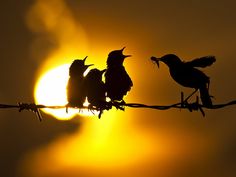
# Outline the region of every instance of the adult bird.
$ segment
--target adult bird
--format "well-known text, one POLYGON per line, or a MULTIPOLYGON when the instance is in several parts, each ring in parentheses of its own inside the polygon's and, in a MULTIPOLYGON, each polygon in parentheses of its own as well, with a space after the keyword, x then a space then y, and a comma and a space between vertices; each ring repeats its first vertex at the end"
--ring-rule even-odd
POLYGON ((84 82, 84 73, 87 69, 88 67, 93 65, 94 64, 86 65, 85 66, 85 62, 87 57, 86 57, 82 60, 78 59, 74 60, 69 69, 69 79, 67 85, 67 97, 68 105, 66 106, 78 107, 82 107, 86 99, 86 90, 84 82))
POLYGON ((95 68, 95 69, 90 70, 88 74, 86 75, 85 79, 85 83, 87 99, 89 103, 89 107, 97 109, 100 113, 99 114, 99 119, 104 109, 107 109, 105 89, 105 84, 102 80, 103 73, 107 70, 99 70, 95 68))
POLYGON ((124 68, 123 63, 126 58, 132 56, 130 55, 125 55, 124 56, 123 51, 125 48, 125 47, 120 50, 115 50, 110 52, 107 59, 107 69, 105 75, 105 85, 107 93, 107 96, 111 99, 112 103, 114 101, 123 101, 123 97, 127 94, 127 92, 131 90, 131 88, 133 85, 132 81, 125 69, 125 66, 124 68))
POLYGON ((207 56, 195 59, 191 61, 187 62, 181 61, 181 59, 177 56, 173 54, 168 54, 161 57, 162 58, 151 57, 152 61, 156 62, 156 63, 159 68, 159 61, 163 62, 164 63, 169 67, 169 71, 171 76, 176 82, 185 87, 188 87, 196 89, 195 90, 186 100, 192 96, 195 92, 199 90, 200 92, 200 97, 203 105, 207 107, 211 107, 212 106, 212 102, 211 97, 209 94, 209 88, 210 78, 205 74, 201 71, 195 67, 199 67, 203 68, 212 65, 216 60, 214 56, 207 56))

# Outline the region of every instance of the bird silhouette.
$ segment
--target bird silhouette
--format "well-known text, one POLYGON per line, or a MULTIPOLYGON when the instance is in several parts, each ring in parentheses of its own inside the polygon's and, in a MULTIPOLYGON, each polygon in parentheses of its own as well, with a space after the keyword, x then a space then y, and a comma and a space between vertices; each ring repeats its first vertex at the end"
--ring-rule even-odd
POLYGON ((162 58, 151 57, 152 61, 156 62, 156 63, 159 68, 159 61, 160 61, 166 64, 169 68, 169 70, 170 74, 175 81, 181 85, 185 87, 188 87, 196 89, 195 90, 191 95, 187 97, 186 102, 196 91, 200 90, 200 97, 203 105, 207 107, 211 107, 212 106, 212 102, 211 97, 209 94, 209 90, 210 78, 201 71, 195 68, 196 67, 201 67, 203 68, 212 65, 216 60, 214 56, 207 56, 199 58, 193 60, 188 62, 184 62, 177 56, 173 54, 168 54, 161 57, 162 58))
POLYGON ((105 88, 105 84, 102 80, 102 77, 103 73, 107 70, 101 70, 101 71, 95 68, 95 69, 90 70, 88 74, 86 75, 85 79, 85 83, 87 90, 87 96, 88 102, 92 104, 94 106, 99 106, 101 103, 106 101, 106 97, 105 92, 106 92, 105 88))
POLYGON ((112 101, 123 101, 123 97, 127 94, 127 92, 131 90, 131 88, 133 85, 132 81, 125 69, 125 68, 123 65, 125 58, 132 56, 130 55, 125 55, 124 56, 123 51, 125 48, 125 47, 120 50, 115 50, 109 53, 107 60, 107 69, 105 75, 105 85, 107 93, 107 95, 111 100, 112 101))
POLYGON ((103 73, 107 70, 101 70, 101 71, 95 68, 95 69, 90 70, 88 74, 86 75, 85 79, 85 83, 87 99, 89 103, 89 108, 94 108, 99 111, 100 111, 99 116, 100 119, 102 113, 104 109, 107 109, 106 98, 106 93, 105 95, 106 90, 105 88, 105 84, 102 80, 103 73))
POLYGON ((69 79, 67 85, 67 96, 68 106, 77 107, 82 107, 86 99, 86 89, 84 83, 84 73, 90 65, 91 67, 92 65, 93 64, 87 65, 85 65, 85 62, 87 57, 86 56, 83 60, 79 60, 79 59, 74 60, 69 69, 69 79))

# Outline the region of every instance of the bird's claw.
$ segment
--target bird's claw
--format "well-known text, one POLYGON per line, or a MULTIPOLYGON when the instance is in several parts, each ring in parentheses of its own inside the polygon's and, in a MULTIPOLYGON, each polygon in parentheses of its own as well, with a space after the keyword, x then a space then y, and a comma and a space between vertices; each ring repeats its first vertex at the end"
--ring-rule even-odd
POLYGON ((88 111, 92 113, 94 116, 95 112, 94 114, 94 108, 92 104, 89 104, 87 110, 88 108, 88 111))
POLYGON ((196 100, 196 102, 190 104, 188 103, 187 102, 186 106, 190 112, 195 111, 201 110, 200 111, 203 116, 204 117, 205 117, 205 113, 203 109, 199 103, 199 98, 197 95, 196 100))
POLYGON ((202 112, 203 117, 205 117, 205 113, 203 109, 199 103, 199 98, 197 95, 196 100, 194 103, 188 103, 189 96, 187 99, 184 99, 184 95, 182 91, 181 93, 181 100, 180 105, 181 103, 181 108, 186 108, 191 112, 200 110, 201 114, 202 112))
POLYGON ((183 108, 187 107, 191 113, 192 111, 192 110, 189 106, 190 104, 188 102, 189 98, 188 96, 185 100, 184 98, 184 94, 185 93, 181 92, 181 103, 180 101, 181 105, 181 108, 183 108))
POLYGON ((68 110, 69 106, 68 104, 64 107, 66 108, 66 112, 68 115, 68 110))

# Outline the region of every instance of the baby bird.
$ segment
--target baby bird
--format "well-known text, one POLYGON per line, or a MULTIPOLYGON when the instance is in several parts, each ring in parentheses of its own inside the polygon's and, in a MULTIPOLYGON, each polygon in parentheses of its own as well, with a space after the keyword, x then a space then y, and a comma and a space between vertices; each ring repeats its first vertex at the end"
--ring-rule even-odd
POLYGON ((107 60, 107 69, 105 75, 105 83, 107 94, 107 95, 111 100, 112 101, 123 101, 123 97, 127 94, 127 92, 131 90, 131 88, 133 85, 132 81, 125 69, 125 68, 123 65, 125 58, 132 56, 130 55, 125 55, 124 56, 123 51, 125 47, 120 50, 115 50, 109 53, 107 60))
POLYGON ((85 78, 85 83, 87 99, 90 104, 89 106, 90 108, 94 108, 100 111, 99 116, 100 119, 103 110, 106 109, 106 98, 105 91, 106 93, 104 81, 103 83, 102 78, 103 74, 106 70, 106 69, 99 71, 101 70, 95 69, 93 69, 89 71, 85 78))
POLYGON ((69 69, 69 78, 67 86, 67 94, 68 106, 74 107, 78 107, 78 108, 82 107, 86 99, 86 89, 84 83, 84 77, 83 75, 89 66, 92 66, 92 64, 88 65, 85 65, 85 62, 87 57, 86 56, 83 60, 79 60, 79 59, 74 60, 69 69))

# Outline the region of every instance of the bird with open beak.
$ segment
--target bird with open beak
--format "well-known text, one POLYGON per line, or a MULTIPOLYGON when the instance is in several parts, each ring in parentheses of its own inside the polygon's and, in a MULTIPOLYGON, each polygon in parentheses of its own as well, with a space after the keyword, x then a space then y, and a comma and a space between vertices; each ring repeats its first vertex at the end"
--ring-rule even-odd
POLYGON ((151 60, 156 63, 159 68, 159 62, 163 62, 164 63, 169 67, 169 71, 171 76, 176 82, 185 87, 188 87, 196 89, 195 90, 191 95, 187 97, 186 102, 196 91, 200 90, 200 97, 203 105, 207 107, 211 107, 212 106, 212 102, 211 97, 209 94, 209 88, 210 78, 205 74, 201 71, 196 68, 197 67, 206 67, 212 65, 216 60, 214 56, 207 56, 195 59, 191 61, 187 62, 182 61, 179 57, 173 54, 168 54, 161 57, 162 58, 151 57, 151 60))
POLYGON ((105 84, 107 95, 111 100, 112 101, 123 101, 123 97, 127 94, 127 92, 131 90, 131 88, 133 85, 133 83, 131 79, 126 71, 125 67, 123 65, 124 60, 129 57, 131 57, 131 55, 124 55, 123 52, 125 48, 125 46, 123 49, 111 51, 108 55, 107 62, 107 69, 105 75, 105 84))
POLYGON ((82 107, 86 99, 86 91, 84 81, 84 73, 89 67, 93 65, 94 64, 86 65, 85 66, 85 62, 87 58, 87 55, 85 58, 81 60, 79 59, 74 60, 69 69, 69 79, 67 85, 67 96, 68 106, 74 107, 78 107, 78 108, 82 107))

